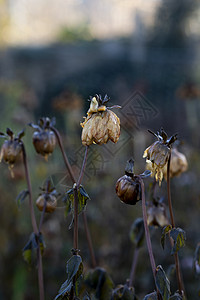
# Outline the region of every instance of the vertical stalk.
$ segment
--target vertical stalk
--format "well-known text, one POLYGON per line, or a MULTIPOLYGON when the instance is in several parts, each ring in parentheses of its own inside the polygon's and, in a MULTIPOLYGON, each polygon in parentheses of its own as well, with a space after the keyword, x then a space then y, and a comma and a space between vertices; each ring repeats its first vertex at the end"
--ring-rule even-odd
MULTIPOLYGON (((36 236, 38 237, 38 229, 34 211, 32 195, 32 190, 29 172, 28 167, 27 158, 24 144, 22 142, 22 148, 23 160, 25 171, 25 175, 27 183, 29 194, 29 206, 31 217, 31 219, 33 230, 36 236)), ((42 256, 41 251, 39 243, 38 244, 37 254, 38 270, 38 280, 39 290, 40 300, 44 300, 44 286, 43 275, 42 256)))
POLYGON ((149 230, 147 222, 146 201, 145 203, 145 199, 144 184, 144 183, 141 177, 139 177, 140 182, 141 186, 142 194, 142 207, 143 217, 145 232, 146 239, 148 251, 149 252, 149 256, 152 270, 154 278, 155 282, 156 280, 156 276, 155 278, 156 272, 156 266, 154 257, 152 247, 150 236, 149 230))
POLYGON ((132 265, 130 275, 129 283, 129 287, 132 287, 133 285, 133 284, 135 277, 136 268, 138 260, 139 253, 139 249, 137 246, 134 251, 132 265))
POLYGON ((93 247, 92 241, 90 233, 88 226, 86 213, 83 211, 82 215, 83 215, 84 226, 86 234, 87 242, 88 242, 89 250, 91 258, 92 266, 94 269, 97 265, 96 260, 93 247))
MULTIPOLYGON (((173 212, 171 197, 170 182, 170 168, 171 156, 171 152, 170 150, 170 155, 168 160, 167 169, 167 187, 168 199, 168 203, 170 215, 172 226, 174 229, 175 227, 175 222, 173 212)), ((183 289, 183 284, 181 276, 180 265, 178 255, 178 253, 175 253, 174 256, 176 269, 176 273, 178 284, 179 294, 182 295, 183 293, 184 287, 183 289)))
MULTIPOLYGON (((74 239, 73 246, 76 254, 78 251, 78 190, 82 181, 83 175, 85 170, 87 159, 89 147, 87 146, 86 145, 85 152, 85 153, 83 162, 79 177, 76 185, 74 189, 74 239)), ((65 153, 61 137, 59 132, 56 128, 52 126, 51 129, 55 134, 58 142, 59 147, 61 151, 64 161, 66 167, 69 173, 73 185, 76 181, 74 174, 68 159, 65 153)), ((96 266, 96 264, 93 247, 91 237, 88 226, 87 225, 87 217, 84 211, 83 213, 84 225, 88 244, 92 261, 93 266, 96 266)))
MULTIPOLYGON (((143 217, 145 232, 145 234, 149 256, 152 270, 155 284, 156 286, 156 266, 154 257, 152 247, 149 230, 147 222, 146 202, 145 199, 145 192, 143 179, 139 176, 138 177, 140 181, 142 194, 142 205, 143 217)), ((162 300, 162 297, 157 288, 156 287, 157 294, 157 298, 158 300, 162 300)))

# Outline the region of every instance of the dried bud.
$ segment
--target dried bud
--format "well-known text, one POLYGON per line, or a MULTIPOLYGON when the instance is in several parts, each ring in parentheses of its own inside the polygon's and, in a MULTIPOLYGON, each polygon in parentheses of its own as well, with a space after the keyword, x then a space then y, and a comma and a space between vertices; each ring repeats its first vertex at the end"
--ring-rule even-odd
POLYGON ((45 205, 45 212, 49 212, 50 213, 54 212, 57 206, 57 199, 58 195, 59 195, 55 189, 51 184, 50 180, 47 179, 42 189, 43 193, 39 195, 38 199, 36 201, 36 205, 40 211, 43 211, 45 205))
POLYGON ((22 152, 22 143, 21 139, 24 135, 24 131, 19 132, 17 136, 15 138, 15 136, 11 129, 8 128, 6 134, 0 133, 0 136, 4 138, 9 138, 3 144, 0 153, 0 161, 3 159, 8 165, 9 163, 9 168, 11 171, 11 175, 14 176, 12 169, 15 163, 19 158, 22 152))
POLYGON ((168 139, 167 135, 161 127, 161 130, 156 134, 150 131, 153 135, 157 137, 158 141, 155 142, 144 151, 143 157, 146 158, 147 166, 147 170, 148 168, 152 172, 152 176, 155 176, 156 180, 159 181, 159 185, 161 184, 163 177, 163 169, 167 164, 170 155, 171 147, 172 143, 176 140, 176 135, 173 136, 168 139))
MULTIPOLYGON (((188 166, 187 160, 184 154, 180 153, 177 149, 173 148, 171 152, 170 170, 170 177, 173 177, 178 176, 187 170, 188 166)), ((166 180, 167 178, 167 166, 165 166, 163 170, 163 173, 166 180)))
POLYGON ((36 129, 36 130, 33 135, 33 142, 36 152, 40 154, 46 158, 48 158, 48 155, 52 153, 54 151, 56 144, 56 137, 54 133, 50 128, 50 127, 52 124, 48 118, 43 118, 39 120, 39 124, 37 125, 30 123, 29 125, 36 129))
POLYGON ((2 146, 1 151, 0 158, 2 159, 11 166, 13 166, 16 161, 19 157, 21 153, 22 149, 22 147, 19 141, 15 140, 6 140, 2 146))
POLYGON ((49 195, 44 194, 40 195, 36 201, 36 205, 40 211, 43 211, 45 203, 46 200, 46 205, 45 212, 51 213, 54 212, 57 206, 57 201, 56 196, 52 195, 49 195))
POLYGON ((97 95, 91 99, 91 104, 84 122, 81 125, 83 129, 82 132, 82 137, 81 137, 83 145, 88 146, 94 143, 101 145, 106 143, 110 140, 115 143, 118 141, 120 134, 120 121, 116 114, 107 108, 103 104, 109 100, 106 95, 103 101, 100 96, 97 95))
POLYGON ((131 176, 125 175, 118 179, 118 180, 116 184, 116 191, 117 195, 121 200, 122 201, 127 204, 134 205, 141 199, 141 194, 140 183, 138 177, 134 176, 133 178, 129 177, 131 176))
POLYGON ((155 202, 156 203, 152 203, 148 204, 147 209, 147 222, 149 226, 156 226, 163 227, 169 224, 168 218, 167 218, 165 205, 163 203, 155 202))

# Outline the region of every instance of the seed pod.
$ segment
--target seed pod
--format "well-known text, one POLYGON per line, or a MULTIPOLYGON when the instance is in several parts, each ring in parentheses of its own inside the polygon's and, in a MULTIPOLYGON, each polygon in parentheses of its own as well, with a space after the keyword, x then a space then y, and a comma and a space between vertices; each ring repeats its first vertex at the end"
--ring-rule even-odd
POLYGON ((46 205, 45 212, 51 213, 54 212, 57 206, 57 201, 56 196, 49 194, 43 194, 41 195, 40 195, 36 201, 36 205, 40 211, 43 211, 45 203, 46 200, 46 205))
POLYGON ((39 132, 34 132, 33 137, 33 142, 36 152, 44 156, 47 156, 53 152, 55 148, 56 144, 56 138, 54 132, 50 130, 43 130, 39 132))
POLYGON ((56 144, 56 138, 55 134, 51 129, 51 125, 52 127, 55 123, 55 119, 52 119, 52 121, 48 118, 41 118, 38 123, 38 125, 32 123, 28 124, 35 129, 37 130, 33 133, 33 144, 35 148, 36 152, 40 154, 46 158, 54 151, 56 144))
POLYGON ((103 104, 108 101, 105 95, 106 101, 102 100, 100 96, 96 95, 96 97, 93 97, 91 101, 90 107, 87 114, 88 115, 83 123, 81 123, 82 128, 83 128, 81 137, 83 145, 88 146, 93 143, 101 145, 106 143, 110 140, 115 143, 118 141, 120 134, 120 120, 115 113, 110 110, 103 104))
POLYGON ((127 204, 134 205, 141 199, 141 193, 140 184, 138 178, 135 176, 134 175, 132 179, 129 175, 125 175, 118 179, 118 180, 116 184, 116 191, 117 195, 121 200, 122 201, 127 204))
POLYGON ((1 160, 2 159, 7 163, 12 166, 16 161, 19 157, 21 153, 22 149, 22 147, 19 141, 17 140, 6 140, 2 146, 0 156, 1 160))

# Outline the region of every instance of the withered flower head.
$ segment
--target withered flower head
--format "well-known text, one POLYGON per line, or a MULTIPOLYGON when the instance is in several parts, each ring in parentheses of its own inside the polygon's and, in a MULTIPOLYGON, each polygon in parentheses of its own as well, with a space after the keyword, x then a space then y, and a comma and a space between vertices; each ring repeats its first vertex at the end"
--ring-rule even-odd
POLYGON ((6 139, 3 144, 0 153, 0 161, 2 161, 2 158, 9 166, 11 173, 12 178, 14 175, 12 171, 12 169, 15 163, 20 156, 20 155, 22 151, 22 143, 21 138, 25 135, 24 130, 21 131, 15 136, 12 130, 8 128, 7 129, 6 134, 2 133, 0 133, 0 137, 6 138, 6 139))
POLYGON ((157 182, 158 180, 160 186, 163 178, 163 169, 167 163, 170 155, 171 147, 172 143, 174 143, 177 138, 175 134, 169 138, 168 137, 165 131, 161 128, 162 129, 156 133, 158 134, 156 134, 149 130, 149 132, 153 134, 158 140, 155 142, 144 151, 143 157, 146 158, 147 166, 147 170, 148 168, 152 172, 152 176, 155 176, 157 182))
POLYGON ((55 134, 51 129, 50 127, 55 125, 55 121, 54 117, 51 121, 49 118, 42 118, 38 121, 38 125, 36 124, 30 123, 29 125, 35 129, 37 130, 33 133, 33 142, 36 152, 40 154, 45 157, 46 160, 50 154, 54 151, 56 144, 56 138, 55 134))
MULTIPOLYGON (((180 152, 175 148, 173 148, 171 152, 170 172, 170 177, 173 177, 181 175, 181 174, 187 170, 188 166, 187 160, 184 154, 180 152)), ((167 166, 166 164, 163 170, 163 174, 165 179, 167 180, 167 166)))
POLYGON ((153 199, 153 202, 148 203, 147 208, 147 222, 149 226, 163 227, 169 225, 169 221, 166 214, 166 208, 164 204, 160 201, 153 199))
POLYGON ((54 187, 51 184, 50 180, 46 180, 46 181, 43 187, 41 188, 42 192, 39 196, 36 201, 36 205, 40 211, 46 210, 44 211, 50 213, 54 212, 57 206, 57 198, 59 194, 58 193, 54 187))
MULTIPOLYGON (((87 113, 85 120, 81 125, 83 129, 82 130, 82 135, 81 137, 83 145, 88 146, 94 143, 99 145, 107 143, 110 140, 115 143, 118 141, 120 134, 120 120, 114 112, 104 105, 109 101, 107 94, 102 100, 101 95, 95 95, 94 97, 90 97, 90 107, 87 113)), ((120 107, 118 106, 114 106, 110 108, 116 107, 120 107)))
POLYGON ((146 172, 138 176, 134 175, 134 160, 131 158, 127 163, 125 170, 125 175, 118 179, 118 180, 115 187, 117 195, 121 200, 123 202, 127 204, 134 205, 140 200, 141 200, 141 186, 139 176, 144 177, 145 177, 149 176, 151 172, 146 172))

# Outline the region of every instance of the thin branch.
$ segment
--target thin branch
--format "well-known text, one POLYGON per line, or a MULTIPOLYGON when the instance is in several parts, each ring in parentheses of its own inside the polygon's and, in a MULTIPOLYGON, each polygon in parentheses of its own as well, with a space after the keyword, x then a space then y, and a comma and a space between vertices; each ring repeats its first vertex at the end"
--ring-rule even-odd
POLYGON ((87 159, 89 147, 87 146, 86 146, 84 158, 82 166, 79 177, 77 183, 77 188, 78 190, 82 181, 83 175, 85 170, 87 159))
MULTIPOLYGON (((174 229, 175 227, 175 222, 173 212, 171 197, 170 182, 170 169, 171 155, 171 151, 170 154, 167 166, 167 187, 168 199, 168 203, 170 215, 172 226, 174 229)), ((178 255, 178 253, 175 253, 174 256, 176 269, 176 273, 178 284, 179 294, 182 295, 183 293, 184 287, 183 289, 183 284, 181 276, 180 265, 178 255)))
POLYGON ((138 262, 139 250, 140 250, 137 246, 134 251, 132 265, 130 275, 129 283, 129 287, 132 287, 133 286, 134 278, 135 280, 136 267, 138 262))
POLYGON ((145 199, 144 184, 144 183, 141 177, 138 176, 138 177, 140 181, 142 193, 142 205, 143 217, 145 232, 146 239, 148 251, 149 252, 149 256, 152 270, 154 278, 155 282, 156 280, 156 276, 155 278, 156 272, 156 266, 154 257, 152 247, 150 236, 149 230, 147 222, 146 201, 145 203, 145 199))
POLYGON ((83 216, 84 226, 86 234, 86 236, 89 248, 90 255, 91 257, 92 266, 94 269, 97 265, 95 256, 92 242, 90 231, 89 231, 87 219, 86 212, 83 211, 82 216, 83 216))
MULTIPOLYGON (((29 206, 31 217, 31 219, 33 230, 36 236, 38 237, 39 232, 38 229, 34 211, 32 195, 32 190, 29 172, 28 170, 28 166, 26 153, 24 145, 22 141, 22 148, 23 160, 25 171, 25 175, 27 183, 29 194, 29 206)), ((44 300, 45 299, 44 294, 44 286, 43 275, 42 256, 40 246, 38 241, 37 257, 38 267, 38 280, 39 290, 40 300, 44 300)))
POLYGON ((59 132, 55 127, 51 126, 50 129, 55 133, 60 149, 62 153, 65 164, 68 171, 73 184, 77 181, 76 180, 72 169, 68 159, 65 153, 61 137, 59 132))

